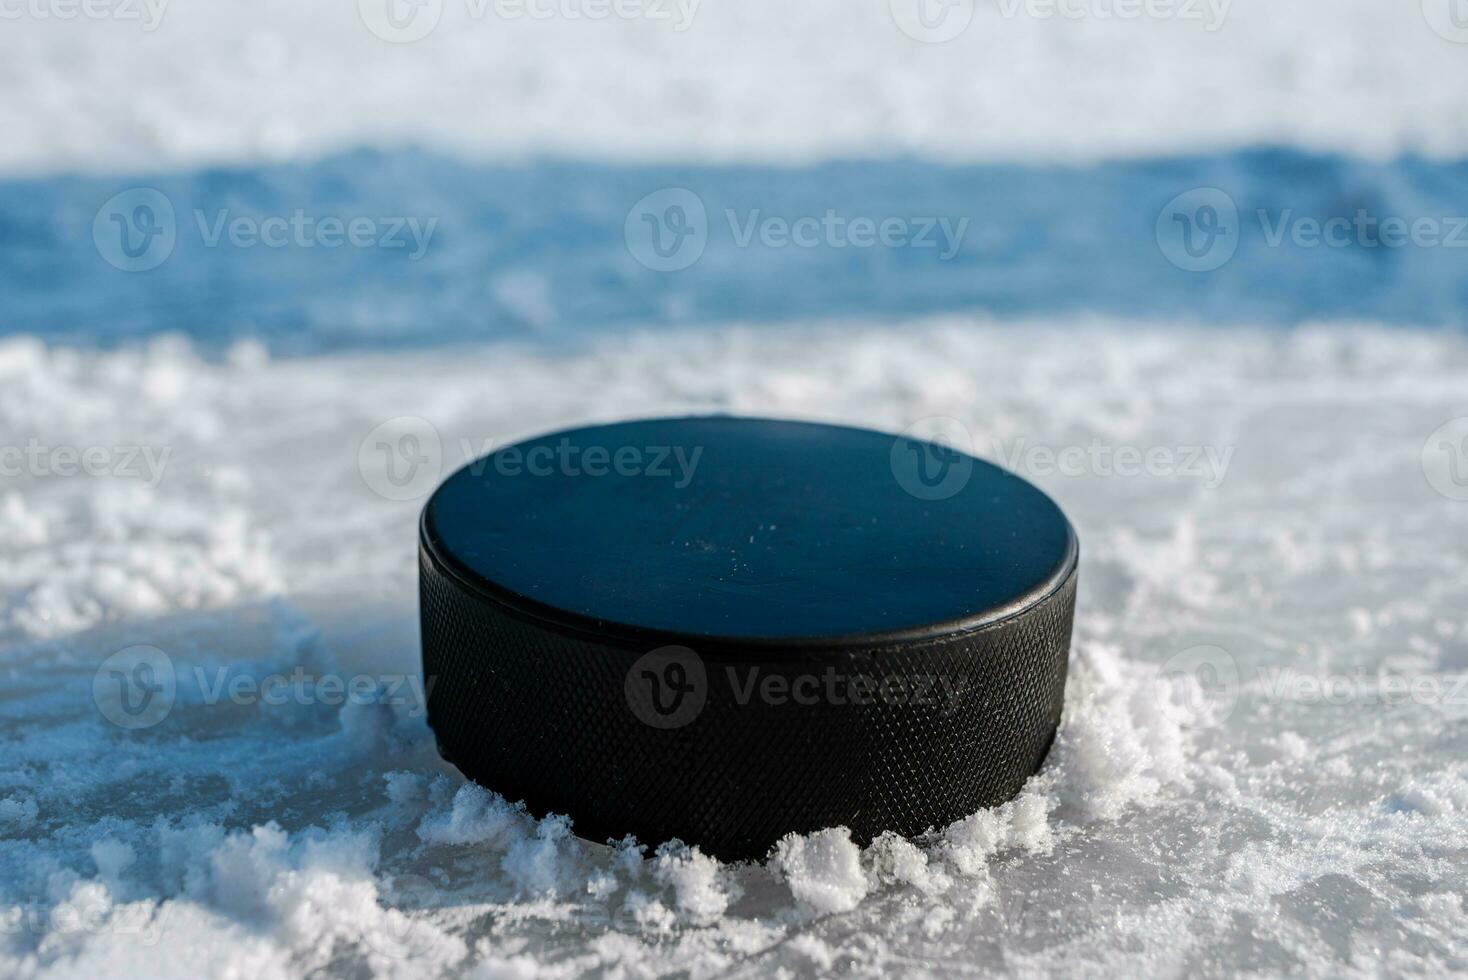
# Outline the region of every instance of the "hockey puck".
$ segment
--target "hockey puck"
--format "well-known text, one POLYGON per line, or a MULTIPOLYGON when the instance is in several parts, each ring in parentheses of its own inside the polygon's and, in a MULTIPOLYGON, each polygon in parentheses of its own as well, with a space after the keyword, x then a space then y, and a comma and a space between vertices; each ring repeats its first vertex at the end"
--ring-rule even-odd
POLYGON ((910 837, 1012 798, 1043 761, 1060 720, 1076 587, 1078 540, 1059 508, 1031 483, 960 451, 920 439, 821 424, 713 417, 638 421, 554 433, 501 449, 453 473, 429 499, 420 524, 422 646, 429 720, 442 754, 470 778, 537 813, 565 813, 583 838, 681 839, 725 859, 760 858, 786 833, 844 825, 863 843, 888 829, 910 837))

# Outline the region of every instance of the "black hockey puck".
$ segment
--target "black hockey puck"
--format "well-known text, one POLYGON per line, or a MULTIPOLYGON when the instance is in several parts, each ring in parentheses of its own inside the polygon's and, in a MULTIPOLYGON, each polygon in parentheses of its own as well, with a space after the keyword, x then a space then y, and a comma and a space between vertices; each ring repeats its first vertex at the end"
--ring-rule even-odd
POLYGON ((1011 798, 1042 763, 1060 720, 1076 585, 1077 539, 1060 509, 1031 483, 969 455, 925 440, 829 425, 716 417, 629 422, 547 435, 499 450, 454 473, 430 498, 421 520, 421 617, 429 719, 442 753, 469 777, 534 811, 568 814, 578 834, 590 838, 682 839, 722 858, 761 858, 783 834, 845 825, 860 842, 888 830, 913 836, 1011 798))

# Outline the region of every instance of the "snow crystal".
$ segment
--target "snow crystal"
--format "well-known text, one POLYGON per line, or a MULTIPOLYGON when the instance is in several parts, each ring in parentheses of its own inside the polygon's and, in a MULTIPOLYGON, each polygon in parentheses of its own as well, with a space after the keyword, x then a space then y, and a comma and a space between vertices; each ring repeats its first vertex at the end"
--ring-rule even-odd
POLYGON ((792 893, 801 904, 821 914, 849 911, 857 906, 870 888, 861 865, 861 853, 846 828, 831 828, 806 835, 789 835, 777 843, 771 865, 783 875, 792 893))

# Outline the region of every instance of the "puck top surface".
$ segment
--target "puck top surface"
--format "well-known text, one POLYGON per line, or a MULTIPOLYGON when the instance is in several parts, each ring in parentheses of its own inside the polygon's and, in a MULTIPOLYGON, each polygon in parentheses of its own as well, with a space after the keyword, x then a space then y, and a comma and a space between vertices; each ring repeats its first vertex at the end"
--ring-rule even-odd
POLYGON ((466 584, 540 619, 646 641, 818 642, 939 635, 983 625, 1024 608, 1061 585, 1076 563, 1075 535, 1058 507, 1035 486, 983 460, 905 436, 814 423, 711 417, 636 421, 553 433, 503 448, 458 470, 432 495, 422 518, 423 543, 466 584))

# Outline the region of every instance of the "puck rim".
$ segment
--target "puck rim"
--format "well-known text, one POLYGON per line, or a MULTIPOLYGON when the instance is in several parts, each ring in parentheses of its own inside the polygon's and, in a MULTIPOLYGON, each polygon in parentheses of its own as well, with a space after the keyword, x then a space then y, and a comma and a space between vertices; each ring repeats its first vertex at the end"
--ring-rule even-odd
MULTIPOLYGON (((805 653, 844 653, 859 646, 876 652, 981 631, 1028 612, 1065 588, 1079 568, 1079 542, 1074 527, 1058 503, 1029 479, 968 453, 974 464, 1019 480, 1053 508, 1065 530, 1065 545, 1061 558, 1047 577, 1006 601, 953 618, 887 630, 821 635, 768 636, 703 633, 639 625, 584 614, 526 596, 472 570, 445 546, 429 520, 436 500, 443 487, 490 454, 467 462, 441 481, 422 508, 418 523, 419 544, 439 569, 464 589, 523 620, 558 633, 624 647, 690 646, 702 655, 726 653, 744 657, 784 650, 805 653)), ((900 434, 860 426, 809 420, 711 413, 703 415, 650 416, 559 428, 517 439, 501 449, 536 441, 630 424, 669 423, 722 419, 770 422, 847 430, 898 438, 900 434)))

